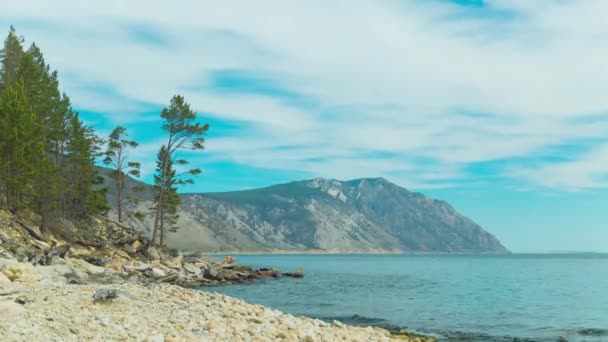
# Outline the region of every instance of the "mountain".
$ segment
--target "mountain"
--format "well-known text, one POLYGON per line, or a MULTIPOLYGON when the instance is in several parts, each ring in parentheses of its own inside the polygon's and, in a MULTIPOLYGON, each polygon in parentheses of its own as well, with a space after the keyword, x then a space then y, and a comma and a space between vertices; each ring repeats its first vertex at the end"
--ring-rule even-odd
MULTIPOLYGON (((422 194, 406 190, 382 178, 345 181, 318 179, 281 184, 265 188, 232 192, 201 194, 183 194, 180 212, 178 233, 169 233, 167 239, 169 245, 176 248, 220 252, 246 251, 251 252, 294 251, 310 251, 338 253, 508 253, 507 249, 492 235, 470 220, 456 212, 447 202, 431 199, 422 194)), ((152 217, 143 222, 132 220, 132 224, 149 233, 152 226, 152 217)), ((150 211, 149 191, 143 195, 142 202, 135 209, 150 211)))

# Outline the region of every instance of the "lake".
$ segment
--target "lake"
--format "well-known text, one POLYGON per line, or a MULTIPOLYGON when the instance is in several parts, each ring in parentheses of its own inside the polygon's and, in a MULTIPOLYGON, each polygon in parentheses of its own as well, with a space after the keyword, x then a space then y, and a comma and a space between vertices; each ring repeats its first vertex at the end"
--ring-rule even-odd
POLYGON ((243 285, 224 286, 207 289, 294 314, 326 319, 337 319, 347 323, 393 327, 435 334, 443 341, 512 341, 516 339, 534 341, 557 341, 561 336, 571 341, 608 341, 608 254, 512 254, 508 255, 236 255, 237 262, 257 267, 275 267, 288 272, 300 267, 306 271, 303 279, 284 278, 243 285))

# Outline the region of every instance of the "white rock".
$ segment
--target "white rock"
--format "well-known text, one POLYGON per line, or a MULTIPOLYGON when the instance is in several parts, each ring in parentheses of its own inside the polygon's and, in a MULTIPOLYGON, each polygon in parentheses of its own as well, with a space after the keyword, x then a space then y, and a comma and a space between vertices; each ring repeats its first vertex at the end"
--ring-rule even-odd
POLYGON ((18 322, 22 314, 26 311, 23 306, 13 301, 4 301, 0 303, 0 321, 7 322, 11 323, 18 322))
POLYGON ((126 265, 122 266, 125 271, 132 271, 130 270, 139 271, 144 271, 152 268, 151 265, 143 263, 140 263, 142 264, 136 266, 132 266, 126 265))
POLYGON ((153 336, 149 336, 147 340, 149 342, 164 342, 165 339, 163 335, 151 335, 153 336))
POLYGON ((0 272, 0 284, 6 284, 11 283, 11 281, 5 274, 0 272))
POLYGON ((161 269, 153 267, 152 270, 153 274, 158 277, 162 277, 166 276, 166 272, 161 269))

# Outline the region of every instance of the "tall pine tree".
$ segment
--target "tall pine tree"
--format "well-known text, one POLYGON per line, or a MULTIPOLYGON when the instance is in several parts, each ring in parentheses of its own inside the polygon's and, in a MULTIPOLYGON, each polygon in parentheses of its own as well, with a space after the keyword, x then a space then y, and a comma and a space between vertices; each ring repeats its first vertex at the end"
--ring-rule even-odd
POLYGON ((1 65, 0 82, 0 94, 4 93, 7 88, 15 84, 18 80, 18 73, 23 53, 23 49, 22 44, 24 39, 16 34, 15 28, 11 26, 7 37, 4 41, 4 45, 2 50, 0 50, 0 61, 1 65))
POLYGON ((41 126, 31 108, 28 102, 25 87, 20 79, 14 84, 6 88, 0 101, 0 155, 2 159, 0 166, 0 176, 2 180, 4 193, 6 198, 8 208, 15 213, 29 202, 34 195, 33 180, 37 175, 37 167, 40 160, 44 156, 42 142, 40 138, 41 126))
MULTIPOLYGON (((162 110, 161 115, 163 122, 162 129, 168 133, 168 141, 159 152, 159 157, 163 159, 157 172, 158 181, 155 211, 155 216, 152 239, 152 244, 156 243, 157 238, 162 221, 163 211, 170 199, 168 194, 170 187, 179 181, 174 171, 171 172, 173 162, 182 165, 186 165, 187 161, 183 159, 175 160, 176 154, 179 150, 200 150, 204 149, 204 136, 209 128, 208 124, 201 125, 196 119, 196 113, 191 110, 189 104, 185 102, 184 96, 176 95, 171 100, 170 106, 162 110)), ((191 169, 181 174, 184 175, 194 175, 200 173, 200 169, 191 169)), ((192 178, 181 182, 193 183, 192 178)))

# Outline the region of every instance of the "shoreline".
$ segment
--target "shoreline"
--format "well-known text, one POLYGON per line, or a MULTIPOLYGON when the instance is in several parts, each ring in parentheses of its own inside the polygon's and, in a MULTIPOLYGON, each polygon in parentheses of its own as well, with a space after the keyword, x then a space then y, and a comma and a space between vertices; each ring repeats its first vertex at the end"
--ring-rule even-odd
POLYGON ((43 340, 58 340, 67 341, 86 340, 189 341, 314 341, 353 340, 426 342, 434 339, 405 333, 393 334, 384 328, 355 326, 334 321, 330 323, 317 319, 293 315, 259 305, 249 304, 242 300, 213 292, 210 288, 199 290, 168 284, 148 284, 124 282, 117 284, 63 284, 53 277, 58 275, 51 270, 52 266, 33 266, 21 263, 14 264, 10 267, 5 266, 0 273, 0 334, 4 341, 43 340), (99 293, 112 293, 117 297, 107 296, 98 296, 99 293), (93 297, 102 298, 96 302, 93 297))
MULTIPOLYGON (((446 253, 436 252, 384 252, 380 251, 370 252, 354 252, 350 253, 342 252, 332 252, 324 250, 275 250, 273 251, 237 251, 215 252, 201 252, 207 255, 219 256, 230 255, 466 255, 501 256, 519 254, 530 254, 528 253, 466 253, 465 252, 453 253, 444 252, 446 253)), ((551 252, 546 254, 552 254, 551 252)))
POLYGON ((304 277, 303 270, 297 270, 283 273, 275 268, 253 269, 249 266, 240 264, 232 257, 226 257, 221 260, 197 253, 184 253, 152 247, 148 239, 129 227, 102 217, 92 219, 90 229, 94 234, 67 241, 50 235, 44 236, 36 229, 35 220, 21 220, 0 209, 0 315, 0 334, 2 341, 45 340, 58 341, 99 340, 154 341, 304 341, 358 340, 427 342, 434 339, 404 335, 392 335, 387 329, 347 325, 336 321, 329 323, 317 319, 295 316, 262 306, 248 304, 241 300, 212 292, 210 285, 226 285, 282 277, 304 277), (192 289, 188 286, 207 286, 202 289, 192 289), (102 301, 95 302, 94 297, 102 301))

